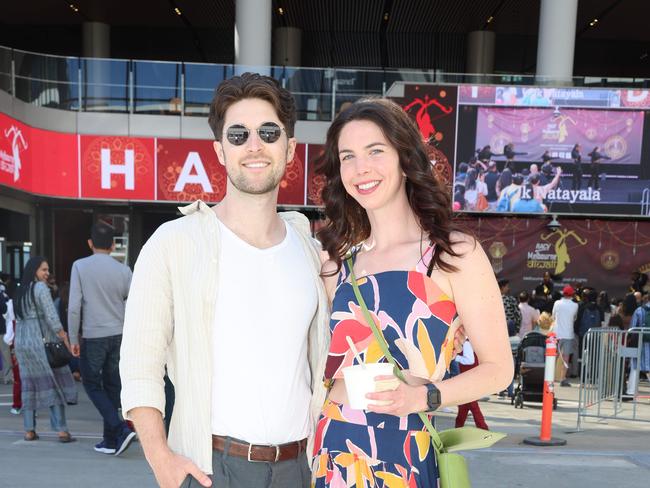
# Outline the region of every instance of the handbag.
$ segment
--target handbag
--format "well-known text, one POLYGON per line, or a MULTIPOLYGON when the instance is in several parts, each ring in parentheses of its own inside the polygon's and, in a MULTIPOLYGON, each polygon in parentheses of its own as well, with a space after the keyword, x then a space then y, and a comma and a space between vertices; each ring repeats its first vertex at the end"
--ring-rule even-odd
POLYGON ((37 318, 43 341, 45 351, 48 362, 51 368, 59 368, 68 365, 73 357, 63 341, 47 342, 42 327, 40 319, 37 313, 37 318))
MULTIPOLYGON (((430 435, 438 466, 441 488, 471 488, 471 484, 468 467, 465 458, 455 451, 476 449, 489 447, 504 438, 506 434, 470 427, 465 427, 450 429, 438 433, 433 426, 428 415, 420 411, 418 414, 430 435)), ((352 257, 348 255, 347 261, 350 272, 350 279, 354 293, 366 321, 371 328, 374 336, 387 360, 393 365, 394 373, 402 382, 406 382, 404 375, 390 352, 386 341, 369 312, 366 304, 361 294, 353 269, 352 257)))

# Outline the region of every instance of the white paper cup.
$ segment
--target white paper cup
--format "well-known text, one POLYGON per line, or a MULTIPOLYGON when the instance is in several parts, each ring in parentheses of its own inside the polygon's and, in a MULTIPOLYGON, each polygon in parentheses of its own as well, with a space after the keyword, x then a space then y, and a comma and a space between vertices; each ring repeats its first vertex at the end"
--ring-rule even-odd
POLYGON ((348 403, 352 409, 367 409, 370 403, 379 404, 380 402, 371 400, 366 398, 366 394, 371 392, 391 390, 395 389, 399 385, 399 381, 396 377, 394 382, 386 381, 376 382, 375 377, 380 376, 393 375, 393 366, 389 363, 371 363, 363 365, 355 365, 347 367, 342 370, 344 377, 347 393, 348 403))

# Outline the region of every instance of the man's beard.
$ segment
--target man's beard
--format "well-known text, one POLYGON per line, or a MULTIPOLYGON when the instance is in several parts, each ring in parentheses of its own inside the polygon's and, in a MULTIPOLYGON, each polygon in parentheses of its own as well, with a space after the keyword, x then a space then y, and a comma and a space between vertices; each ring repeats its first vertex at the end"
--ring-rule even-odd
POLYGON ((243 173, 246 170, 234 172, 236 173, 227 172, 227 176, 235 188, 241 192, 254 195, 262 195, 273 191, 278 186, 282 179, 286 168, 286 164, 282 166, 277 166, 272 164, 270 173, 265 180, 254 183, 243 173))

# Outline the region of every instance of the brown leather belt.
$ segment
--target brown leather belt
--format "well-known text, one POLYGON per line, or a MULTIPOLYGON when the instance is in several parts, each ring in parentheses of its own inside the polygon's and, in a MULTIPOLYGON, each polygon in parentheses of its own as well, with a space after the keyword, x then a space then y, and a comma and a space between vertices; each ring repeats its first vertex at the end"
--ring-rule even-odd
MULTIPOLYGON (((268 462, 272 463, 294 459, 298 458, 306 449, 307 439, 275 446, 249 444, 231 438, 228 453, 230 455, 244 458, 251 462, 268 462)), ((221 436, 212 435, 212 444, 213 450, 224 452, 228 438, 221 436)))

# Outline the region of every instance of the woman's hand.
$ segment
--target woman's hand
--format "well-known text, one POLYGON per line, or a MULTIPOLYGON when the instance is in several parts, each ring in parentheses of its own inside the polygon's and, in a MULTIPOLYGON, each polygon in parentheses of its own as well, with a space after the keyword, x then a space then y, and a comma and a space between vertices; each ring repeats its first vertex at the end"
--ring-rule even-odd
MULTIPOLYGON (((390 414, 400 417, 419 412, 423 412, 427 410, 427 389, 425 385, 413 386, 400 382, 399 386, 395 390, 389 391, 369 393, 365 396, 369 399, 385 401, 390 403, 386 405, 379 405, 371 403, 367 410, 378 413, 390 414)), ((390 376, 379 376, 375 377, 375 381, 392 380, 396 377, 390 376)))
POLYGON ((57 335, 64 343, 64 344, 68 350, 72 353, 70 342, 69 342, 67 333, 63 330, 60 330, 57 334, 57 335))

